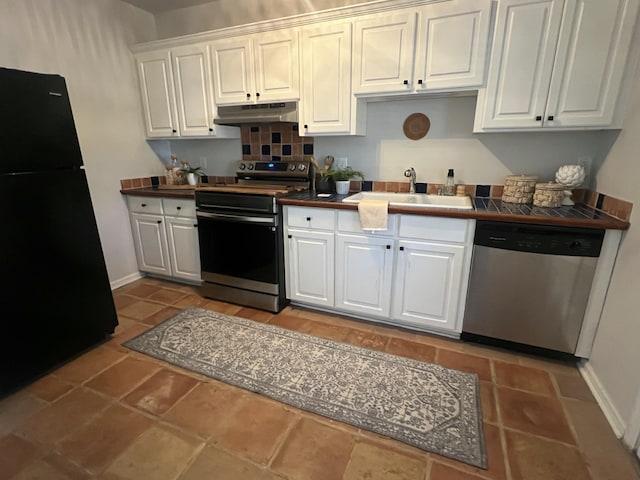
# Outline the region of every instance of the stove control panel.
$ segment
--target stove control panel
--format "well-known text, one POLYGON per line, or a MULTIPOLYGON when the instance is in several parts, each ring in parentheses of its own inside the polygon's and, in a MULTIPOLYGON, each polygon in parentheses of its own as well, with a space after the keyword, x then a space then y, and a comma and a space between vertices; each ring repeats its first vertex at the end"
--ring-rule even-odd
POLYGON ((311 162, 307 160, 301 161, 243 161, 239 162, 236 173, 238 177, 247 178, 260 178, 279 177, 302 178, 310 178, 311 174, 312 166, 311 162))

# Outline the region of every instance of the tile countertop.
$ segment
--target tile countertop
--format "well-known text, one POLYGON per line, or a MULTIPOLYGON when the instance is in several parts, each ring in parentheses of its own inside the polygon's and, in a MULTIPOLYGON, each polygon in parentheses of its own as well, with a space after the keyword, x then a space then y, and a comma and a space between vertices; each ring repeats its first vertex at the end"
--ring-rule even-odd
MULTIPOLYGON (((389 213, 419 214, 423 215, 523 223, 609 229, 626 230, 631 226, 629 222, 617 219, 587 205, 579 204, 554 208, 536 207, 532 205, 507 203, 495 198, 474 197, 474 210, 460 210, 454 209, 389 206, 389 213)), ((357 204, 342 203, 342 200, 350 195, 341 195, 333 194, 329 197, 319 197, 312 191, 294 192, 278 198, 279 204, 288 205, 351 210, 357 210, 357 204)), ((174 198, 195 198, 195 188, 172 189, 155 189, 151 187, 121 190, 121 194, 140 196, 156 196, 174 198)))
MULTIPOLYGON (((495 198, 475 197, 473 199, 474 210, 464 210, 436 208, 389 206, 389 213, 419 214, 423 215, 498 221, 562 226, 625 230, 629 228, 630 223, 610 216, 605 213, 586 205, 580 204, 555 208, 536 207, 532 205, 507 203, 495 198)), ((280 204, 289 205, 357 210, 357 204, 342 203, 342 200, 350 195, 341 195, 333 194, 329 197, 317 197, 313 191, 304 191, 290 194, 278 199, 280 204)))

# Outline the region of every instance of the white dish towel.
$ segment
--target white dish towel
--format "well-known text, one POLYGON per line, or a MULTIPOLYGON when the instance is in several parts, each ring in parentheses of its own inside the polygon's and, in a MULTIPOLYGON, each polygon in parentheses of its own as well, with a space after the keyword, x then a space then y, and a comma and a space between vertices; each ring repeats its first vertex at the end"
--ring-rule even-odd
POLYGON ((358 209, 361 227, 364 230, 379 231, 383 231, 387 230, 388 210, 388 200, 368 199, 364 199, 358 203, 358 209))

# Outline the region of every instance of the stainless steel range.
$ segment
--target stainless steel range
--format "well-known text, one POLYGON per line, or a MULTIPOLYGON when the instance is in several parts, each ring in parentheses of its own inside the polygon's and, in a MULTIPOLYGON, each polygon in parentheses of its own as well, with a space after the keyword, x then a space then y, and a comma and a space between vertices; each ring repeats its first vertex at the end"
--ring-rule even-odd
POLYGON ((243 161, 238 164, 235 185, 204 187, 195 191, 203 284, 203 295, 210 298, 275 312, 279 312, 286 304, 284 268, 284 249, 282 225, 282 211, 277 202, 277 197, 293 191, 304 190, 310 188, 313 169, 310 161, 282 162, 243 161))

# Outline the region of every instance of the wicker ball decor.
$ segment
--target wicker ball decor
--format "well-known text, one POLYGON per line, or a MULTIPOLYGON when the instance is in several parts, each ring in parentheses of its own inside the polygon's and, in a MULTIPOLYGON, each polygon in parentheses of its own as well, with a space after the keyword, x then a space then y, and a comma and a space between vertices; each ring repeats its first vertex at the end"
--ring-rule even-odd
POLYGON ((536 184, 533 200, 533 205, 540 207, 560 207, 564 198, 564 186, 560 184, 550 182, 548 183, 540 183, 536 184))
POLYGON ((523 204, 532 202, 536 184, 538 177, 525 175, 512 175, 505 178, 502 201, 512 203, 519 203, 523 204))

